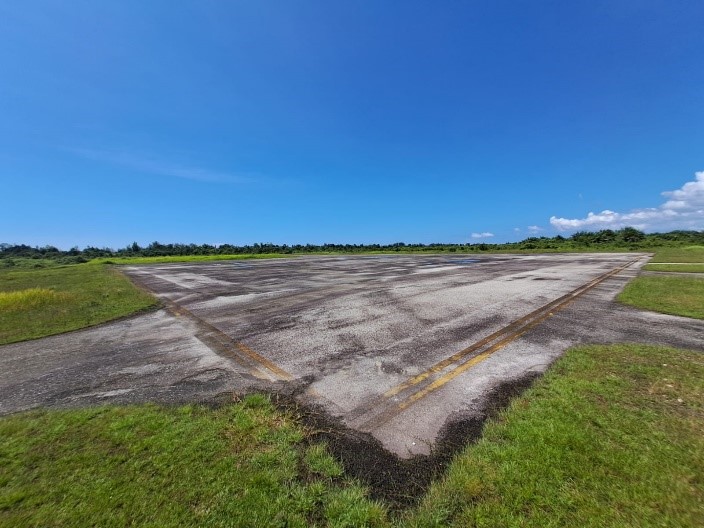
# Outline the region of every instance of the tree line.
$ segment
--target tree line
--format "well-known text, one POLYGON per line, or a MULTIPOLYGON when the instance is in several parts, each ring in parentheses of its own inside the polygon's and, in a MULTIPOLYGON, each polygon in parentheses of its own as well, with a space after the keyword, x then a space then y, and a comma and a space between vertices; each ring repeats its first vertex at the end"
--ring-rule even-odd
POLYGON ((445 243, 417 244, 400 242, 389 244, 308 244, 282 245, 270 243, 258 243, 240 246, 229 244, 212 245, 208 244, 152 243, 142 246, 135 242, 123 248, 117 249, 88 246, 82 249, 75 247, 68 250, 61 250, 53 246, 34 247, 24 244, 0 243, 0 259, 48 259, 63 263, 77 263, 99 258, 210 255, 263 254, 273 253, 284 254, 393 252, 473 252, 505 250, 541 250, 560 251, 615 249, 634 250, 670 246, 704 245, 704 231, 687 231, 681 230, 664 233, 645 233, 630 226, 619 230, 606 229, 594 232, 579 231, 566 238, 560 235, 552 237, 529 237, 519 242, 501 243, 445 243))

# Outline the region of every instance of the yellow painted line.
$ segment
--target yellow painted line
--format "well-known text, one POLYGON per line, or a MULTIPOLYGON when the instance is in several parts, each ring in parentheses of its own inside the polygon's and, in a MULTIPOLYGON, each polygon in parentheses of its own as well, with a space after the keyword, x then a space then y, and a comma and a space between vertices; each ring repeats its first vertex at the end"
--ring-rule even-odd
POLYGON ((238 356, 233 347, 255 364, 250 369, 250 373, 261 379, 272 379, 275 381, 289 381, 294 379, 294 376, 278 366, 271 361, 257 353, 243 343, 236 341, 216 327, 200 318, 184 307, 175 303, 169 299, 162 299, 166 307, 172 314, 188 318, 194 321, 198 326, 206 328, 208 332, 214 334, 214 339, 234 356, 238 356), (267 373, 264 369, 268 370, 271 374, 267 373))
POLYGON ((461 374, 487 359, 494 353, 517 339, 529 330, 569 304, 576 299, 602 282, 629 267, 640 259, 635 259, 604 274, 517 320, 491 335, 434 365, 424 372, 397 386, 384 393, 381 404, 389 398, 423 381, 435 373, 440 372, 447 367, 505 334, 507 336, 483 352, 456 367, 440 377, 424 388, 409 395, 401 401, 394 404, 390 409, 371 419, 359 426, 368 428, 371 424, 376 426, 381 425, 414 403, 440 388, 461 374))
MULTIPOLYGON (((549 317, 555 312, 550 312, 549 314, 537 319, 524 327, 521 331, 508 337, 464 363, 439 378, 427 387, 411 395, 397 405, 398 409, 402 410, 408 407, 412 404, 438 389, 459 375, 487 359, 497 351, 515 340, 524 334, 530 329, 549 317)), ((555 311, 561 309, 574 300, 565 301, 564 305, 559 307, 555 311)))
POLYGON ((235 345, 240 351, 272 372, 281 380, 285 381, 289 381, 295 378, 291 374, 279 367, 275 363, 260 355, 244 344, 240 342, 234 342, 235 345))
POLYGON ((580 295, 600 282, 612 275, 621 271, 638 260, 637 259, 625 265, 600 276, 585 285, 581 286, 575 290, 543 306, 488 336, 468 347, 437 363, 425 371, 402 383, 390 389, 383 394, 383 398, 389 398, 423 381, 432 375, 443 370, 450 365, 458 361, 496 339, 533 318, 540 313, 550 309, 564 301, 564 299, 580 295))
MULTIPOLYGON (((565 307, 573 301, 605 280, 625 269, 637 261, 636 259, 599 277, 582 287, 567 295, 568 298, 550 309, 551 311, 535 319, 520 329, 520 331, 512 334, 475 357, 464 363, 437 379, 427 387, 411 395, 401 402, 397 404, 398 409, 402 410, 408 407, 412 404, 438 389, 459 375, 485 360, 494 353, 515 340, 527 332, 527 331, 565 307)), ((545 311, 545 307, 541 310, 545 311)))

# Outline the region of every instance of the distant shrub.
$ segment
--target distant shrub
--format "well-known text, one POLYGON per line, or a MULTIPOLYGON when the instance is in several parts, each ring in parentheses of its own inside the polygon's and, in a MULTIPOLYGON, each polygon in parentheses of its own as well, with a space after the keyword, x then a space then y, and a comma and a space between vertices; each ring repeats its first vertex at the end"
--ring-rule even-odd
POLYGON ((55 260, 57 263, 63 265, 77 264, 84 263, 88 262, 88 260, 82 256, 68 256, 64 257, 61 257, 55 260))

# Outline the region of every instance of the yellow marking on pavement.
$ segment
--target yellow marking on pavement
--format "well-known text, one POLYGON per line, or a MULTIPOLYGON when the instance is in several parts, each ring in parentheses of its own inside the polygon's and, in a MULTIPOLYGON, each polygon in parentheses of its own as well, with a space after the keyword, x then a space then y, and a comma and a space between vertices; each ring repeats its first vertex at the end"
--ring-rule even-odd
POLYGON ((278 366, 273 362, 257 353, 243 343, 237 341, 213 325, 200 318, 189 310, 169 299, 162 299, 166 309, 174 315, 191 319, 197 326, 203 330, 202 335, 195 335, 207 346, 214 348, 216 353, 224 354, 240 361, 246 360, 253 365, 245 365, 251 374, 258 378, 279 381, 288 381, 293 380, 294 376, 278 366))
POLYGON ((503 348, 558 311, 562 309, 576 299, 602 282, 629 267, 640 259, 635 259, 606 273, 530 313, 468 347, 437 363, 425 371, 390 389, 370 404, 350 413, 355 419, 371 413, 380 405, 388 405, 388 400, 398 394, 412 388, 455 363, 463 359, 503 336, 505 337, 474 357, 460 364, 425 387, 410 393, 401 400, 393 403, 379 414, 376 414, 357 427, 368 430, 383 424, 405 409, 446 384, 450 381, 488 358, 497 351, 503 348))
POLYGON ((426 388, 413 394, 403 401, 398 404, 398 409, 403 410, 413 403, 441 387, 462 373, 488 358, 494 353, 520 337, 533 327, 554 314, 554 311, 560 310, 575 299, 571 299, 564 302, 564 304, 553 311, 533 321, 524 327, 521 331, 516 333, 497 343, 485 351, 457 367, 439 378, 426 388))
POLYGON ((289 381, 295 378, 292 375, 276 365, 271 361, 255 352, 245 344, 240 342, 235 342, 234 344, 240 351, 272 372, 277 375, 278 378, 283 381, 289 381))
POLYGON ((634 260, 625 265, 610 271, 569 293, 539 308, 488 336, 468 347, 437 363, 425 371, 402 383, 384 393, 383 396, 387 398, 391 397, 425 380, 433 374, 443 370, 448 366, 463 358, 504 334, 508 334, 512 330, 522 325, 535 317, 542 312, 557 306, 561 307, 568 302, 581 295, 609 277, 621 271, 638 260, 634 260))

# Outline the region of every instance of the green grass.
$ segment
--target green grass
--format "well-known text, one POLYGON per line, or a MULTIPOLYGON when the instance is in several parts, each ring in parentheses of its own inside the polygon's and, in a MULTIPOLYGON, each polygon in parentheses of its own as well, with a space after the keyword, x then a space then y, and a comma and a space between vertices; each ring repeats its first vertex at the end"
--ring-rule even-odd
MULTIPOLYGON (((690 276, 645 276, 639 277, 630 282, 618 297, 620 302, 639 308, 675 315, 704 319, 704 277, 690 276)), ((649 271, 698 273, 704 272, 704 246, 691 246, 682 248, 665 248, 659 249, 649 264, 642 268, 649 271)))
POLYGON ((687 247, 665 248, 661 248, 657 250, 655 256, 651 259, 650 263, 666 262, 687 263, 704 263, 704 246, 689 246, 687 247))
POLYGON ((36 411, 0 418, 0 526, 273 526, 548 527, 613 528, 626 526, 687 528, 701 526, 704 521, 704 354, 644 345, 585 346, 570 350, 536 384, 487 425, 483 438, 456 456, 444 477, 433 485, 417 508, 392 516, 384 506, 368 499, 364 488, 344 476, 342 469, 322 445, 309 443, 311 433, 291 413, 275 409, 266 396, 254 395, 217 409, 198 406, 162 407, 151 405, 60 411, 36 411))
MULTIPOLYGON (((149 405, 65 411, 39 411, 0 418, 0 526, 389 526, 469 526, 692 527, 704 525, 704 354, 642 345, 585 346, 567 352, 536 385, 487 426, 483 439, 456 457, 444 478, 434 484, 418 508, 392 520, 382 505, 369 500, 363 488, 345 478, 342 469, 321 445, 307 445, 308 432, 290 414, 275 410, 267 398, 259 395, 216 410, 196 406, 166 408, 149 405)), ((151 306, 155 301, 109 267, 95 264, 25 270, 0 270, 0 344, 100 323, 151 306)), ((704 279, 693 277, 641 277, 631 282, 618 299, 633 306, 704 319, 704 279)))
POLYGON ((689 317, 700 319, 704 319, 704 277, 668 276, 641 276, 629 282, 618 297, 619 302, 638 308, 664 313, 689 317))
POLYGON ((47 412, 33 412, 0 419, 0 526, 15 527, 30 526, 113 527, 132 526, 186 527, 231 526, 235 527, 386 526, 385 508, 367 499, 363 487, 341 478, 341 469, 321 445, 305 446, 305 431, 290 415, 275 410, 267 397, 255 394, 239 402, 216 410, 195 406, 165 408, 150 405, 47 412))
POLYGON ((456 250, 445 250, 438 248, 427 248, 423 249, 401 248, 397 251, 391 250, 366 250, 350 252, 334 251, 325 252, 325 251, 290 253, 236 254, 228 255, 199 255, 144 257, 122 257, 100 258, 91 260, 90 264, 114 264, 119 265, 142 264, 156 264, 186 262, 196 262, 226 260, 266 259, 279 258, 293 258, 306 256, 375 255, 431 255, 458 256, 480 254, 531 254, 596 252, 601 253, 634 251, 634 248, 612 247, 608 248, 594 247, 561 247, 559 248, 527 249, 519 248, 479 250, 475 249, 468 251, 456 250))
POLYGON ((0 270, 0 344, 4 344, 69 331, 104 322, 154 306, 157 302, 152 296, 136 288, 127 278, 103 265, 82 265, 16 270, 12 268, 0 270))
POLYGON ((100 258, 91 260, 89 264, 114 264, 119 265, 142 264, 176 263, 181 262, 198 262, 207 261, 230 260, 266 259, 281 258, 291 258, 293 255, 275 253, 263 253, 261 254, 244 254, 222 255, 197 255, 175 256, 137 257, 128 257, 100 258))
POLYGON ((669 264, 656 264, 658 263, 651 264, 649 263, 642 268, 647 271, 666 272, 693 273, 704 273, 704 263, 691 263, 669 264))
POLYGON ((697 273, 704 273, 704 246, 691 246, 680 248, 665 248, 659 249, 651 260, 643 269, 647 271, 674 272, 697 273))
POLYGON ((0 259, 0 271, 6 269, 20 270, 21 269, 35 269, 52 267, 56 267, 60 265, 56 260, 49 259, 16 258, 8 258, 0 259))
POLYGON ((400 525, 423 527, 437 526, 480 527, 552 527, 575 526, 582 528, 635 527, 696 527, 704 525, 704 354, 642 345, 587 346, 571 350, 550 369, 545 377, 487 426, 482 439, 453 460, 446 477, 431 488, 418 511, 408 514, 400 525))

